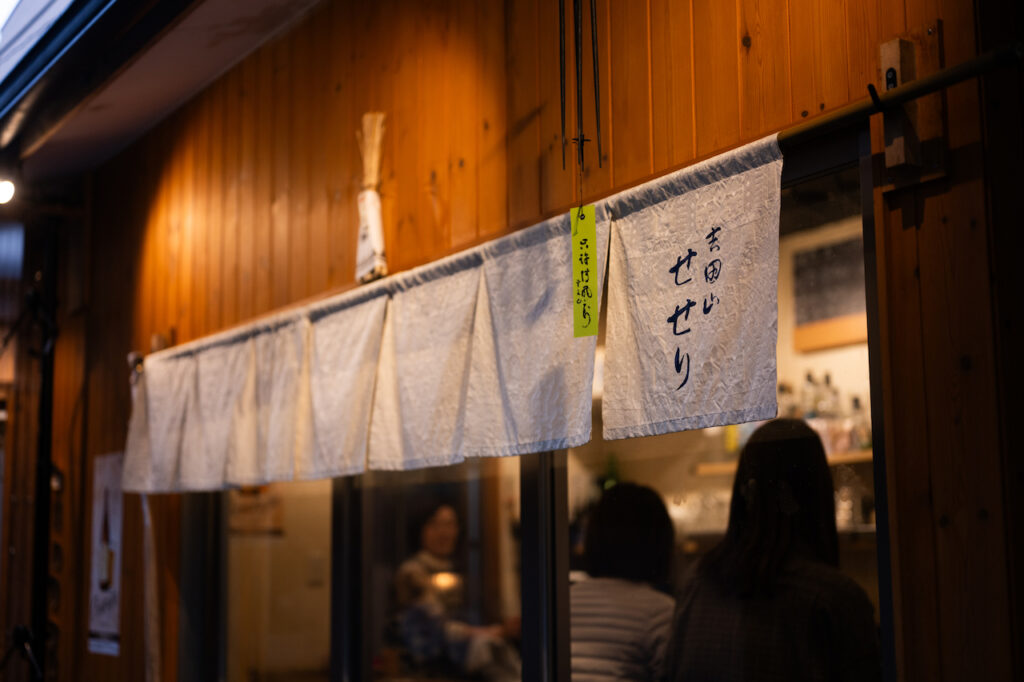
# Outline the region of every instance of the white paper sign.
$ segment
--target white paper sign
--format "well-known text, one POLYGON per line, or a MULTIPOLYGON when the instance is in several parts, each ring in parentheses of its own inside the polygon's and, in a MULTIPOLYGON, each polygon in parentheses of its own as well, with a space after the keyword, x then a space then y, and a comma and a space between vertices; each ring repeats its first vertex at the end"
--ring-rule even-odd
POLYGON ((776 416, 776 371, 778 236, 782 159, 774 135, 652 182, 608 200, 613 219, 609 273, 608 314, 603 409, 605 439, 642 436, 770 418, 776 416))
POLYGON ((356 259, 356 279, 362 281, 370 276, 377 270, 379 274, 386 274, 386 263, 384 253, 384 245, 381 200, 377 190, 362 190, 357 197, 357 204, 360 222, 359 226, 356 259))
POLYGON ((122 494, 121 483, 123 456, 120 452, 96 457, 94 464, 91 557, 88 650, 92 653, 115 656, 119 655, 120 594, 122 539, 122 494))

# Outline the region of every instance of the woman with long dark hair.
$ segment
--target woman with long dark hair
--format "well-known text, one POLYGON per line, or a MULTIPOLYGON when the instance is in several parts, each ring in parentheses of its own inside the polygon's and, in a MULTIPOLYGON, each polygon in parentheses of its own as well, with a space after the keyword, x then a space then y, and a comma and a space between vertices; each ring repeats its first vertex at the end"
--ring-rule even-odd
POLYGON ((674 622, 671 667, 673 680, 773 681, 778 680, 877 680, 880 676, 878 641, 871 602, 860 588, 838 570, 838 547, 832 481, 823 447, 817 434, 801 420, 777 419, 758 428, 743 449, 735 476, 727 535, 691 571, 680 594, 674 622))

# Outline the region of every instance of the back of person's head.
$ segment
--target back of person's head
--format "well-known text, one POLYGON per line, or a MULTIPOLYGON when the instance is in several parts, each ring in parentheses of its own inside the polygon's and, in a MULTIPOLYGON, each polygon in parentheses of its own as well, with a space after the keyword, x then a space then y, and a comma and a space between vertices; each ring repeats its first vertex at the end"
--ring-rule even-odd
POLYGON ((838 548, 832 480, 823 446, 818 435, 802 420, 778 419, 762 425, 751 437, 741 452, 733 488, 728 528, 724 539, 701 561, 701 570, 712 578, 725 592, 748 596, 772 592, 785 562, 795 555, 834 566, 838 566, 838 548))
POLYGON ((662 499, 655 491, 647 487, 629 483, 619 483, 605 492, 591 513, 584 540, 584 552, 587 570, 592 577, 610 577, 662 585, 669 580, 674 544, 674 529, 662 499))

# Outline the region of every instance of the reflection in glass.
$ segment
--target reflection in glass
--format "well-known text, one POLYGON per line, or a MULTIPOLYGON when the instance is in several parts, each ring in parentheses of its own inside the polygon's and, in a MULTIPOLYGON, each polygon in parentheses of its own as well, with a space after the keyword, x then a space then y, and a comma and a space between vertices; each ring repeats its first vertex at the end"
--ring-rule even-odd
POLYGON ((453 467, 406 472, 373 472, 362 477, 363 494, 370 512, 369 581, 370 622, 366 624, 371 641, 373 670, 376 679, 520 680, 519 634, 518 507, 518 459, 477 461, 453 467))

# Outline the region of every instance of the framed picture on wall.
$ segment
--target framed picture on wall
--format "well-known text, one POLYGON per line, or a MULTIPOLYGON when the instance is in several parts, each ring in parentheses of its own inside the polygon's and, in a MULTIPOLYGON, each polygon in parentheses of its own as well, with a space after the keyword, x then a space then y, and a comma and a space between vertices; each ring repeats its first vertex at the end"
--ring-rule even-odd
POLYGON ((866 309, 864 283, 863 241, 857 237, 797 252, 794 258, 794 285, 796 324, 794 339, 795 351, 806 352, 865 342, 867 337, 866 309))

